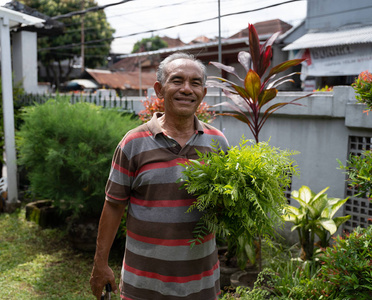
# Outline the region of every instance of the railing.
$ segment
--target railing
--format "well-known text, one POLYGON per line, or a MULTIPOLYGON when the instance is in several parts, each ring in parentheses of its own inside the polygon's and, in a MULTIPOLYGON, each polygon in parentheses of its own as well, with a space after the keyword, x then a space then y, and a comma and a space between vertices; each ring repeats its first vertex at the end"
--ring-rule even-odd
POLYGON ((42 104, 46 102, 51 99, 55 99, 58 97, 62 98, 66 97, 69 98, 71 103, 84 102, 90 103, 101 106, 105 108, 118 108, 123 111, 134 112, 134 99, 130 99, 126 96, 117 95, 115 91, 104 91, 106 92, 90 93, 79 93, 57 94, 25 94, 21 96, 17 102, 21 106, 27 106, 37 104, 42 104))

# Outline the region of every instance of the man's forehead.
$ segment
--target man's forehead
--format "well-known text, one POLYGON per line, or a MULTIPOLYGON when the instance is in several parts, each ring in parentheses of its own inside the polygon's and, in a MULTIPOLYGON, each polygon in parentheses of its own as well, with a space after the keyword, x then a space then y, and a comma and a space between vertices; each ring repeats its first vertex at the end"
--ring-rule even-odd
POLYGON ((173 61, 168 64, 167 72, 168 70, 168 75, 180 73, 196 73, 199 75, 198 76, 202 77, 202 73, 203 73, 200 67, 197 63, 193 61, 188 59, 184 59, 180 58, 173 61))

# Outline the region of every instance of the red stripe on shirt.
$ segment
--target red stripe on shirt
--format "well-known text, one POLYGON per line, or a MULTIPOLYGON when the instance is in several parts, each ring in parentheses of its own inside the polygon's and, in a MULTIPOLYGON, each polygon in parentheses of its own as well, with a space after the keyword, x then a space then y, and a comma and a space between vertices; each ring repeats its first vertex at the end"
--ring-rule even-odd
POLYGON ((214 129, 204 129, 204 133, 211 135, 223 136, 224 137, 223 133, 221 131, 214 129))
POLYGON ((205 277, 210 276, 212 276, 215 270, 218 269, 219 265, 219 261, 217 261, 217 263, 210 270, 202 272, 203 273, 193 275, 180 277, 176 276, 167 276, 152 272, 144 271, 133 268, 124 263, 124 268, 125 270, 134 274, 138 276, 161 280, 163 282, 185 283, 196 280, 200 280, 205 277))
POLYGON ((179 207, 190 206, 197 200, 193 199, 171 200, 144 200, 131 197, 130 202, 137 205, 148 207, 179 207))
POLYGON ((132 133, 131 134, 126 137, 126 138, 121 141, 120 146, 122 148, 131 141, 138 138, 142 138, 147 137, 152 135, 150 131, 142 131, 138 132, 132 133))
POLYGON ((148 164, 144 165, 140 170, 136 171, 135 176, 136 176, 141 173, 149 170, 166 168, 173 167, 177 166, 179 163, 184 163, 188 161, 188 159, 184 158, 179 158, 165 162, 163 162, 148 164))
MULTIPOLYGON (((127 229, 127 235, 132 238, 138 241, 146 243, 151 244, 166 246, 190 246, 190 239, 164 239, 152 238, 139 235, 132 232, 127 229)), ((204 243, 214 238, 213 232, 204 237, 205 238, 201 240, 201 243, 195 243, 197 244, 195 245, 204 243)))
POLYGON ((130 171, 122 167, 114 162, 112 162, 112 166, 113 168, 121 173, 131 177, 134 175, 134 172, 130 172, 130 171))

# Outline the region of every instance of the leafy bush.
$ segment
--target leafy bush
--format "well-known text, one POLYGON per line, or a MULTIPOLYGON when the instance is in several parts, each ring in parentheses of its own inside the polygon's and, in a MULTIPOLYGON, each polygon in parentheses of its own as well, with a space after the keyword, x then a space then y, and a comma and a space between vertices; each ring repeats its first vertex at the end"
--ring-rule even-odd
POLYGON ((195 238, 192 242, 192 245, 199 242, 209 232, 213 232, 227 236, 229 258, 236 255, 240 268, 244 269, 248 259, 254 264, 255 258, 253 240, 258 236, 267 236, 274 235, 275 231, 281 220, 281 213, 287 200, 284 195, 284 190, 290 183, 289 173, 297 175, 297 167, 291 157, 295 152, 285 151, 271 146, 266 142, 248 144, 247 140, 242 139, 239 147, 230 147, 227 155, 217 150, 217 145, 213 145, 217 151, 205 154, 199 153, 199 160, 191 160, 183 165, 185 169, 182 180, 187 191, 197 196, 197 200, 188 210, 196 209, 205 213, 195 228, 195 238))
POLYGON ((25 166, 27 170, 31 188, 37 197, 50 199, 54 200, 55 206, 61 211, 71 211, 74 216, 97 216, 101 210, 104 197, 104 189, 109 172, 112 155, 115 148, 125 133, 139 124, 139 120, 134 119, 129 115, 120 115, 117 111, 106 109, 87 103, 70 104, 67 100, 60 99, 56 100, 50 100, 44 104, 24 108, 23 115, 24 122, 18 134, 19 164, 25 166))
POLYGON ((366 104, 368 109, 368 110, 372 110, 372 75, 369 71, 364 71, 360 73, 358 77, 352 85, 356 93, 356 98, 358 102, 359 103, 366 104))
POLYGON ((356 299, 360 300, 372 298, 372 226, 368 226, 367 230, 359 227, 350 234, 343 238, 339 236, 335 239, 335 243, 333 247, 326 248, 323 255, 319 257, 322 262, 321 275, 328 283, 330 287, 329 297, 338 297, 338 299, 356 299))
POLYGON ((351 155, 345 167, 339 159, 338 161, 341 169, 345 170, 348 176, 348 180, 351 186, 354 186, 358 191, 360 196, 365 198, 371 197, 372 193, 372 150, 367 150, 369 151, 365 151, 360 155, 351 155))

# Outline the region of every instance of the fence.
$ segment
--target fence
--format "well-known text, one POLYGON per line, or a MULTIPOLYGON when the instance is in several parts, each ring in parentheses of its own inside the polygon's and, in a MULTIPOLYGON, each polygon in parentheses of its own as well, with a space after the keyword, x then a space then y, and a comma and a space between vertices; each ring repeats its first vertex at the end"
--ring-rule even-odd
POLYGON ((133 112, 135 111, 134 106, 134 100, 132 96, 130 100, 125 96, 117 95, 115 91, 109 90, 96 93, 82 93, 60 94, 24 94, 19 97, 18 106, 27 106, 36 104, 42 104, 46 102, 51 99, 62 98, 69 98, 71 103, 84 102, 90 103, 101 106, 104 108, 117 108, 122 111, 133 112))

